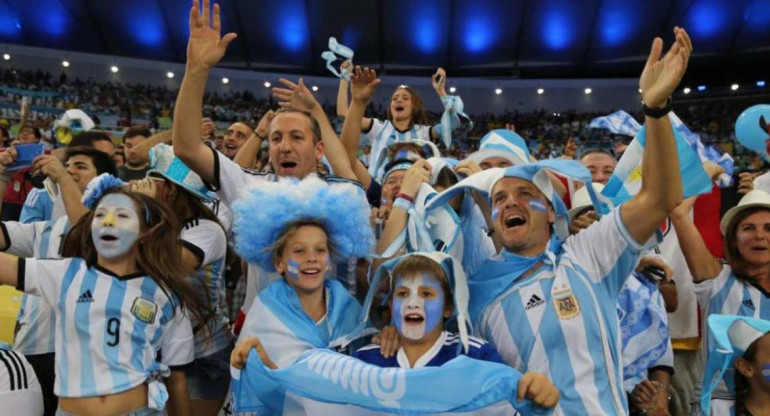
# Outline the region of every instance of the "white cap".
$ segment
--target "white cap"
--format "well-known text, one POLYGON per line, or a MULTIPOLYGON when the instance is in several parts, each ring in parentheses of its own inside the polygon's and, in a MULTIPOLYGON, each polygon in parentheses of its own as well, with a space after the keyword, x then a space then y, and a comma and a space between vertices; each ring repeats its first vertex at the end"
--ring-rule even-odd
POLYGON ((735 215, 747 209, 757 207, 763 207, 770 210, 770 194, 760 189, 754 189, 745 195, 736 206, 727 211, 722 218, 720 226, 723 235, 726 233, 727 229, 735 215))
MULTIPOLYGON (((583 186, 574 193, 571 200, 571 208, 568 212, 570 221, 572 221, 574 217, 587 208, 592 208, 593 204, 590 198, 587 187, 583 186)), ((597 195, 603 190, 605 185, 600 183, 591 183, 597 195)))

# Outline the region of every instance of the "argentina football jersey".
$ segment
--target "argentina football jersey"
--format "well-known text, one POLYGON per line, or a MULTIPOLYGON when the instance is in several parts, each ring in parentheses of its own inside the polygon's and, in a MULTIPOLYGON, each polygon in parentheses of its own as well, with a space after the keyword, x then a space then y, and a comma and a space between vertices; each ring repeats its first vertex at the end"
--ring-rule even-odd
POLYGON ((160 369, 158 361, 172 369, 188 364, 193 360, 193 337, 190 321, 181 310, 179 300, 169 298, 153 279, 140 273, 124 276, 117 276, 97 266, 88 268, 84 260, 71 258, 53 260, 23 259, 19 261, 18 289, 42 297, 56 312, 56 380, 54 391, 59 397, 81 397, 105 395, 128 390, 145 382, 150 374, 160 369))

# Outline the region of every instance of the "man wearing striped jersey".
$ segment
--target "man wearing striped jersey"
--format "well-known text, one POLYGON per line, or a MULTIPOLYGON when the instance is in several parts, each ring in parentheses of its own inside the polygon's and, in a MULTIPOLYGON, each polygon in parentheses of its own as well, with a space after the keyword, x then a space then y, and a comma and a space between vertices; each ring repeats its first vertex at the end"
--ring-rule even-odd
POLYGON ((10 349, 7 344, 0 343, 0 400, 4 414, 14 415, 37 416, 43 415, 43 399, 40 385, 33 369, 23 355, 10 349))
MULTIPOLYGON (((328 148, 329 161, 337 177, 322 177, 331 183, 355 181, 355 175, 350 167, 346 153, 327 118, 324 110, 301 80, 296 84, 286 80, 281 81, 286 88, 274 88, 275 97, 289 108, 277 112, 269 125, 268 140, 271 172, 257 172, 242 168, 222 154, 210 148, 200 141, 200 124, 196 121, 201 119, 205 85, 211 69, 223 56, 229 43, 236 38, 236 34, 228 33, 220 38, 219 5, 213 5, 213 20, 209 19, 210 11, 205 1, 203 9, 195 7, 191 13, 186 72, 175 104, 172 137, 174 153, 201 178, 229 209, 239 197, 241 192, 248 187, 266 181, 274 181, 279 177, 292 177, 300 179, 310 175, 317 175, 317 167, 324 155, 324 149, 328 148)), ((247 273, 247 293, 243 309, 247 311, 258 292, 270 282, 280 278, 277 274, 265 272, 254 265, 249 265, 247 273)))
POLYGON ((692 46, 686 32, 678 27, 674 29, 676 41, 666 56, 661 59, 662 41, 656 38, 640 80, 643 93, 647 142, 644 150, 643 183, 641 190, 635 197, 578 234, 568 237, 566 206, 544 179, 544 170, 549 169, 590 182, 590 173, 574 161, 548 161, 508 168, 502 178, 492 183, 490 191, 494 231, 503 243, 504 250, 484 264, 471 280, 471 316, 478 320, 477 328, 487 340, 493 343, 505 361, 522 372, 535 371, 545 374, 555 383, 561 394, 561 399, 555 410, 556 415, 628 415, 628 405, 623 389, 616 304, 621 287, 636 265, 643 246, 682 199, 682 187, 678 167, 675 139, 667 116, 670 107, 668 99, 683 77, 692 46), (498 284, 500 290, 491 295, 479 289, 490 283, 498 284))
MULTIPOLYGON (((56 398, 53 393, 54 373, 55 327, 53 309, 39 297, 25 293, 17 319, 17 331, 14 341, 14 350, 25 355, 33 367, 41 384, 45 401, 46 415, 53 415, 56 409, 56 398)), ((40 159, 41 170, 60 187, 64 196, 65 208, 74 215, 80 209, 84 209, 80 201, 80 196, 92 179, 103 173, 117 174, 117 170, 111 158, 105 153, 92 148, 82 147, 67 148, 65 167, 52 156, 46 156, 40 159)), ((60 244, 65 234, 70 230, 70 218, 66 215, 54 220, 34 222, 27 224, 11 221, 0 223, 0 250, 22 257, 47 258, 59 258, 60 244)))

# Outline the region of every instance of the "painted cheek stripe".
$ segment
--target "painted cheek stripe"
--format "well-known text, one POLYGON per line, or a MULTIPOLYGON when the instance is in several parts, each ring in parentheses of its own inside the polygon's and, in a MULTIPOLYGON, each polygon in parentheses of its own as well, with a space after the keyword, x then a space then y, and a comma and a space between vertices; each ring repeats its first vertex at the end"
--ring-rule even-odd
POLYGON ((492 221, 496 221, 499 217, 499 210, 496 206, 492 208, 491 213, 491 219, 492 221))
POLYGON ((291 259, 290 258, 287 262, 287 276, 293 279, 296 280, 299 278, 299 263, 291 259))
POLYGON ((547 210, 546 206, 544 202, 538 199, 530 199, 528 203, 531 209, 541 212, 546 212, 547 210))

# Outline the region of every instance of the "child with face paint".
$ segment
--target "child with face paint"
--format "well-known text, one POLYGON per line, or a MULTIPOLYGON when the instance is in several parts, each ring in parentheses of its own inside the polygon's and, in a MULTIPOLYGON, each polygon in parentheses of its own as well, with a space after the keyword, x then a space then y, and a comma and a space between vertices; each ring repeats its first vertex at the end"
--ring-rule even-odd
POLYGON ((95 207, 74 225, 62 244, 62 259, 21 259, 0 253, 0 282, 39 296, 54 308, 56 316, 56 379, 55 392, 59 397, 58 415, 96 416, 139 415, 161 415, 168 399, 174 414, 189 414, 189 402, 182 368, 193 360, 193 337, 189 314, 200 320, 200 303, 184 282, 177 245, 179 227, 169 209, 144 195, 113 188, 95 196, 95 207))
POLYGON ((760 416, 770 414, 770 321, 733 315, 713 315, 708 318, 708 328, 711 341, 709 348, 710 352, 704 371, 702 383, 702 393, 700 399, 700 410, 706 415, 760 416), (712 399, 712 393, 722 379, 734 394, 734 401, 721 399, 717 400, 712 399))
MULTIPOLYGON (((382 278, 390 278, 388 306, 391 312, 391 324, 396 327, 402 343, 395 356, 386 358, 380 353, 380 346, 373 344, 361 348, 355 352, 354 356, 368 363, 384 367, 416 368, 427 367, 439 367, 460 355, 484 361, 503 363, 502 359, 493 346, 485 341, 467 334, 467 287, 464 274, 453 258, 445 253, 427 253, 415 252, 389 261, 383 264, 374 280, 366 306, 371 304, 374 292, 380 292, 382 278), (445 325, 451 317, 456 317, 459 333, 446 332, 445 325)), ((518 388, 518 401, 526 397, 542 407, 554 407, 560 394, 550 381, 535 371, 522 375, 518 388)))
POLYGON ((258 295, 248 313, 237 345, 231 356, 231 366, 243 369, 250 349, 255 348, 268 368, 283 368, 291 364, 304 352, 313 348, 341 348, 349 341, 346 337, 358 327, 360 305, 340 282, 330 277, 332 258, 363 257, 371 252, 374 234, 369 226, 369 207, 363 198, 352 198, 357 194, 362 194, 364 190, 354 185, 338 185, 331 187, 321 179, 311 177, 298 182, 288 180, 250 188, 233 208, 235 214, 234 233, 238 235, 236 250, 246 261, 257 264, 265 270, 279 272, 284 278, 271 283, 258 295))

